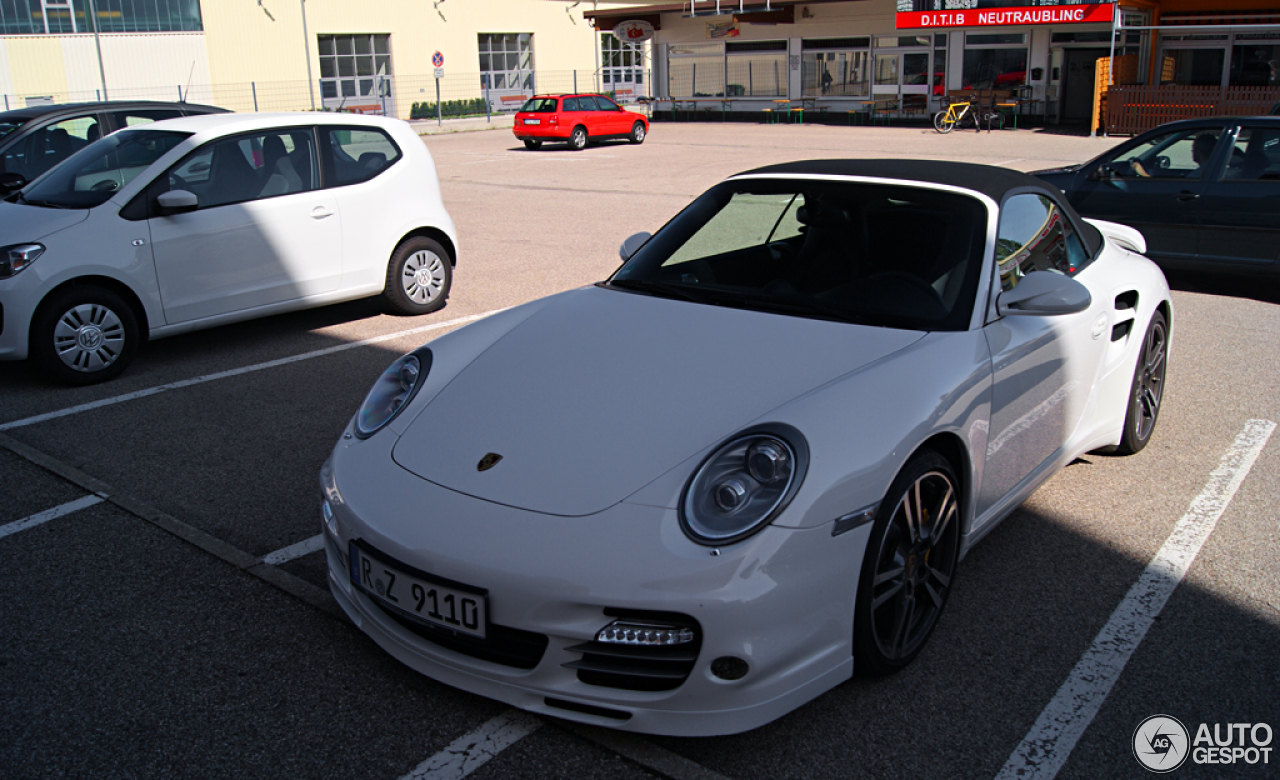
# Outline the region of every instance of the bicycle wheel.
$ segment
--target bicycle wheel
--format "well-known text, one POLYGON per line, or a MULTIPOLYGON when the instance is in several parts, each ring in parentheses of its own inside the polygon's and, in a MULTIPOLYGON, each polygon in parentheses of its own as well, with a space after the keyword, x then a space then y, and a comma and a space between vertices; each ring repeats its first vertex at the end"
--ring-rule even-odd
POLYGON ((937 132, 945 134, 950 132, 954 128, 955 120, 950 117, 950 111, 944 110, 936 113, 933 118, 935 128, 937 132))
POLYGON ((955 120, 955 124, 962 129, 977 128, 977 120, 975 112, 971 107, 966 107, 955 120))
POLYGON ((988 129, 994 129, 998 130, 1003 129, 1005 122, 1005 117, 1003 112, 997 111, 992 111, 986 116, 988 129))

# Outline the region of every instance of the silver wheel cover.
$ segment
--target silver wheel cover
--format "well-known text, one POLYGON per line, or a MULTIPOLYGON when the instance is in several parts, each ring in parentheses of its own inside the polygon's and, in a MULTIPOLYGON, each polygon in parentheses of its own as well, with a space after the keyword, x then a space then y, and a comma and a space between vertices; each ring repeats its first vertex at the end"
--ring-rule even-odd
POLYGON ((402 288, 409 299, 417 304, 424 304, 434 301, 442 292, 445 280, 444 260, 439 256, 430 250, 420 250, 411 255, 404 264, 402 275, 402 288))
POLYGON ((91 372, 103 370, 115 362, 125 347, 125 329, 118 315, 110 309, 99 304, 85 303, 68 310, 59 318, 54 330, 54 349, 58 356, 69 368, 81 372, 91 372))

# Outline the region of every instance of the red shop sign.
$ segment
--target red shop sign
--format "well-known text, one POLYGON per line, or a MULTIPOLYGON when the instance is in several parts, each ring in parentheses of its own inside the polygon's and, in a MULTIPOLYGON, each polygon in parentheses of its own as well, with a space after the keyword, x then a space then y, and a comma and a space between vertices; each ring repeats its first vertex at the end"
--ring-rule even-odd
POLYGON ((945 28, 1062 24, 1107 23, 1113 22, 1115 5, 1110 2, 1084 5, 1036 6, 993 8, 981 10, 975 9, 938 12, 899 12, 896 16, 896 27, 900 29, 945 28))

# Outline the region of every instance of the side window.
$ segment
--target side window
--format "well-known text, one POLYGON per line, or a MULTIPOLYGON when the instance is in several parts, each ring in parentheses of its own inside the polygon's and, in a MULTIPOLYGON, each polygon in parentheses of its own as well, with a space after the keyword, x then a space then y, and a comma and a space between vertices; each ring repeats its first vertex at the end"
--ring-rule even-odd
POLYGON ((1114 176, 1124 178, 1172 178, 1199 179, 1203 174, 1203 166, 1207 165, 1219 138, 1220 131, 1216 129, 1193 129, 1160 135, 1120 152, 1107 165, 1114 176))
POLYGON ((1009 197, 1001 210, 996 246, 996 258, 999 270, 1002 290, 1008 291, 1014 288, 1022 277, 1034 271, 1049 271, 1072 276, 1089 262, 1084 245, 1057 203, 1044 195, 1022 194, 1009 197))
POLYGON ((23 174, 29 182, 101 136, 97 115, 91 115, 62 120, 45 126, 32 133, 21 144, 22 154, 6 161, 7 171, 23 174))
POLYGON ((580 104, 580 98, 567 98, 563 100, 563 111, 568 112, 576 112, 584 110, 580 104))
POLYGON ((159 183, 165 184, 153 196, 167 189, 185 189, 197 194, 201 209, 312 190, 317 180, 317 160, 310 130, 279 130, 238 136, 209 143, 201 147, 175 165, 159 183))
POLYGON ((1230 158, 1223 174, 1222 179, 1241 181, 1280 180, 1280 130, 1271 128, 1243 127, 1238 135, 1230 158))
POLYGON ((179 109, 129 109, 113 112, 112 116, 117 129, 145 124, 165 119, 176 118, 183 115, 179 109))
POLYGON ((598 110, 605 111, 616 112, 622 110, 615 102, 604 96, 596 96, 595 100, 597 104, 598 110))
POLYGON ((372 179, 400 159, 402 153, 389 136, 379 129, 363 127, 324 127, 326 166, 332 173, 334 186, 350 185, 372 179))

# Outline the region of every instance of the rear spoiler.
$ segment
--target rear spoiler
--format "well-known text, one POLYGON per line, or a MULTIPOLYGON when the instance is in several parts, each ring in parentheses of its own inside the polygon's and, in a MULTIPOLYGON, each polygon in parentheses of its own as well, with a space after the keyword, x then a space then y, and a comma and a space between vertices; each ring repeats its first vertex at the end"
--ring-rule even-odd
POLYGON ((1140 254, 1145 254, 1147 249, 1145 238, 1137 229, 1121 224, 1099 219, 1085 218, 1086 222, 1094 226, 1109 239, 1123 247, 1140 254))

